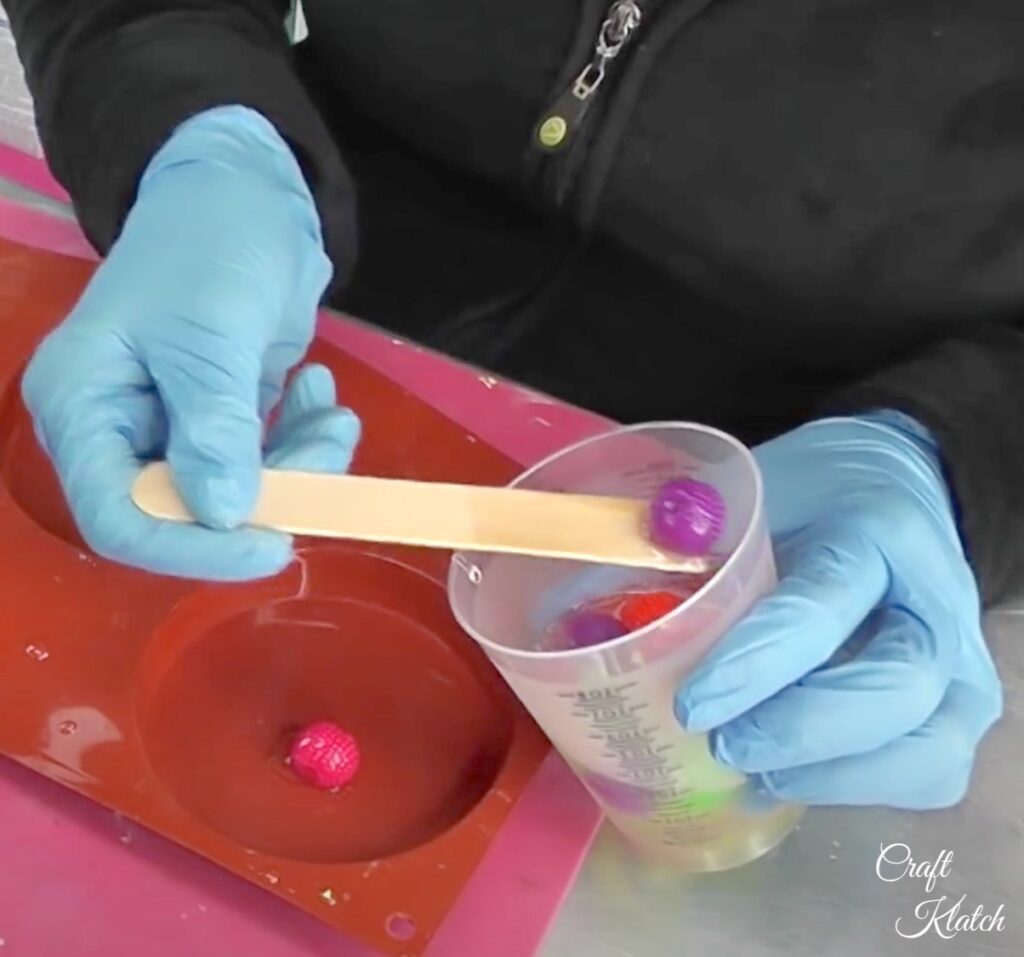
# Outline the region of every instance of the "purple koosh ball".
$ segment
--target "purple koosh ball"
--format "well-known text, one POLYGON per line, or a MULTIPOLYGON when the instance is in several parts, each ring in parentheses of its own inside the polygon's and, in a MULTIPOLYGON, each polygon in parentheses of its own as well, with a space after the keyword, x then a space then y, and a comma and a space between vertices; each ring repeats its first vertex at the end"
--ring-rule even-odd
POLYGON ((698 556, 706 555, 721 535, 725 524, 726 506, 721 494, 712 485, 692 479, 681 479, 668 482, 658 492, 651 503, 649 530, 652 543, 675 553, 698 556))
POLYGON ((628 629, 612 614, 594 611, 583 610, 571 614, 564 620, 563 627, 570 646, 574 649, 592 646, 616 639, 628 633, 628 629))

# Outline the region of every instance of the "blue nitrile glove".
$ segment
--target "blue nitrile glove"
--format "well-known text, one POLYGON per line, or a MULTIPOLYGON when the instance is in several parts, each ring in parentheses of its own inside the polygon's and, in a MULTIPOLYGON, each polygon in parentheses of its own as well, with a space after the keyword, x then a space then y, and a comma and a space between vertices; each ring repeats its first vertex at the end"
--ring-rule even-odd
POLYGON ((241 528, 254 506, 265 451, 268 464, 313 470, 347 469, 360 427, 353 413, 335 407, 334 383, 326 369, 314 368, 299 376, 286 401, 281 423, 262 448, 265 417, 279 399, 287 373, 301 359, 313 336, 316 310, 331 274, 313 201, 293 153, 268 121, 241 106, 208 111, 184 123, 150 162, 121 235, 67 320, 44 341, 27 370, 22 389, 41 441, 52 458, 83 537, 101 555, 161 573, 218 580, 254 579, 280 571, 292 557, 289 537, 241 528), (167 456, 181 496, 202 526, 176 526, 147 519, 132 504, 129 491, 143 461, 167 456))
POLYGON ((878 416, 813 422, 762 447, 755 452, 764 474, 766 505, 780 570, 779 587, 721 641, 677 695, 677 713, 687 730, 709 731, 713 754, 723 763, 753 775, 758 788, 774 798, 810 804, 883 805, 914 809, 949 807, 965 795, 978 742, 1002 712, 1001 685, 981 631, 979 594, 960 541, 933 439, 911 419, 884 413, 878 416))

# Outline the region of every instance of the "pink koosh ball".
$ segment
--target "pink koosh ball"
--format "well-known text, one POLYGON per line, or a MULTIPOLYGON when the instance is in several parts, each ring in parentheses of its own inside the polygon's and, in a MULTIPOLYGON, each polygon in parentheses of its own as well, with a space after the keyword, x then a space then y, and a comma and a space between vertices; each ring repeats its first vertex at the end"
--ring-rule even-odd
POLYGON ((310 724, 297 735, 290 750, 289 763, 296 774, 305 781, 322 790, 334 790, 351 783, 359 769, 360 755, 357 742, 354 736, 329 720, 310 724))
POLYGON ((614 615, 590 610, 581 610, 570 614, 563 624, 571 647, 575 649, 601 644, 623 636, 628 633, 628 629, 614 615))
POLYGON ((649 534, 654 544, 673 552, 697 556, 706 555, 721 535, 725 524, 726 506, 721 494, 712 485, 692 479, 681 479, 668 482, 658 492, 650 505, 649 534))

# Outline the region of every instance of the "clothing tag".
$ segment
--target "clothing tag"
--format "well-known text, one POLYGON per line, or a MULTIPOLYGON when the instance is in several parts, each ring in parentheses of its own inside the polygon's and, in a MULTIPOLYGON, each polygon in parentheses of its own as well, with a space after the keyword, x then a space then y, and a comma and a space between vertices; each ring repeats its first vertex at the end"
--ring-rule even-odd
POLYGON ((308 37, 308 29, 304 13, 302 0, 292 0, 290 10, 286 18, 285 25, 289 40, 292 45, 297 45, 308 37))

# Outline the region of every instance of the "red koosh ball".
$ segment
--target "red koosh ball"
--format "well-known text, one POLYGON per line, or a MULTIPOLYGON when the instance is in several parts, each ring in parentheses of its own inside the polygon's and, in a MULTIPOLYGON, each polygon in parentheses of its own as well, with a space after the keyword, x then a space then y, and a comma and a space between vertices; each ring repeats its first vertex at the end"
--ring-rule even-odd
POLYGON ((618 617, 630 631, 635 631, 648 625, 670 613, 682 603, 682 598, 674 593, 667 591, 650 592, 633 594, 626 599, 620 609, 618 617))
POLYGON ((333 722, 321 721, 309 725, 297 734, 290 751, 290 765, 297 775, 305 781, 320 789, 331 790, 343 787, 351 782, 358 771, 360 763, 360 753, 355 737, 333 722))

